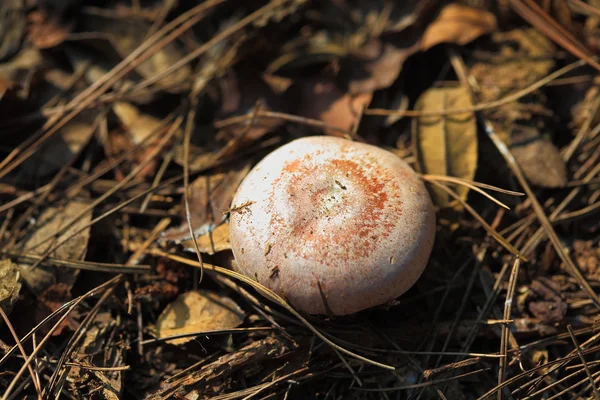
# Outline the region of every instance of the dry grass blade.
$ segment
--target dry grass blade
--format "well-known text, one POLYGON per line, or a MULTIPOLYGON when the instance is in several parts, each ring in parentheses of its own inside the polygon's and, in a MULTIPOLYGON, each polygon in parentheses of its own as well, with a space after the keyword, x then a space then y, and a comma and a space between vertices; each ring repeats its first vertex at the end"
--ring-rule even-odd
POLYGON ((425 180, 430 184, 435 186, 447 193, 453 198, 461 203, 462 206, 484 227, 484 229, 506 249, 514 255, 517 256, 526 261, 524 257, 522 257, 519 251, 513 246, 483 219, 468 203, 463 200, 453 191, 446 186, 439 183, 434 180, 425 180))
POLYGON ((323 121, 280 112, 268 111, 262 110, 264 111, 253 112, 246 115, 238 116, 215 122, 214 125, 215 128, 221 128, 249 121, 255 118, 265 118, 280 119, 286 121, 293 122, 326 130, 330 130, 339 132, 350 137, 352 136, 352 132, 334 125, 328 124, 323 121))
POLYGON ((47 385, 44 389, 44 393, 45 397, 56 396, 61 392, 55 388, 57 388, 59 382, 63 382, 66 380, 61 378, 61 376, 66 378, 70 369, 70 368, 67 364, 67 359, 77 352, 74 350, 85 337, 85 334, 89 326, 96 316, 104 302, 113 294, 113 292, 123 279, 123 275, 119 275, 112 285, 105 291, 98 301, 86 316, 68 342, 64 351, 63 351, 55 369, 47 385))
POLYGON ((472 181, 454 177, 446 176, 434 175, 426 174, 421 176, 427 180, 431 180, 449 182, 458 185, 463 185, 481 194, 490 200, 502 207, 509 210, 511 209, 508 206, 498 200, 484 191, 479 188, 484 187, 490 190, 494 190, 498 192, 520 196, 524 195, 523 193, 510 191, 488 185, 482 184, 472 181))
POLYGON ((274 9, 284 4, 289 2, 289 0, 272 0, 271 2, 248 15, 229 27, 225 29, 220 33, 214 36, 208 41, 183 58, 179 60, 168 68, 152 77, 141 82, 131 89, 132 92, 146 88, 153 84, 170 75, 178 69, 204 54, 208 50, 217 44, 258 19, 274 9))
POLYGON ((184 160, 183 164, 184 170, 183 178, 184 182, 184 198, 185 212, 188 229, 200 267, 200 274, 199 283, 202 282, 204 274, 203 261, 192 223, 192 218, 190 208, 190 196, 189 173, 189 157, 191 136, 194 126, 194 122, 196 111, 198 94, 194 89, 190 95, 190 106, 187 117, 184 138, 184 160))
MULTIPOLYGON (((4 393, 1 399, 3 400, 7 400, 12 392, 15 388, 17 383, 23 374, 25 370, 31 363, 52 336, 53 333, 69 315, 67 311, 54 325, 49 331, 45 337, 40 341, 26 360, 24 364, 16 374, 4 393)), ((96 293, 97 288, 89 292, 85 295, 72 302, 68 309, 72 310, 88 297, 96 293)), ((122 280, 122 275, 119 275, 101 286, 105 288, 108 287, 109 289, 117 285, 122 280)), ((44 392, 48 393, 45 387, 44 392)))
MULTIPOLYGON (((547 367, 557 366, 559 367, 571 361, 579 358, 578 354, 572 354, 567 356, 566 356, 559 359, 550 361, 546 364, 537 366, 525 371, 518 374, 509 379, 505 380, 501 385, 496 386, 477 398, 477 400, 483 400, 487 399, 499 390, 499 389, 507 387, 512 384, 518 381, 523 379, 527 379, 531 381, 532 374, 541 370, 549 369, 547 367)), ((590 354, 596 351, 600 350, 600 346, 595 346, 590 348, 583 351, 583 354, 590 354)))
MULTIPOLYGON (((61 230, 53 235, 36 243, 36 246, 51 240, 66 231, 78 222, 81 217, 93 209, 105 200, 120 190, 138 175, 142 169, 146 167, 153 159, 157 157, 163 148, 175 134, 182 121, 182 118, 177 118, 167 133, 162 137, 160 141, 145 159, 140 163, 120 182, 92 202, 70 221, 61 226, 61 230)), ((47 251, 48 255, 51 254, 51 251, 47 251)), ((54 247, 52 251, 56 250, 54 247)))
POLYGON ((573 34, 550 16, 537 4, 532 0, 509 0, 510 4, 518 14, 525 19, 550 38, 575 56, 584 60, 591 66, 600 71, 600 64, 593 58, 593 54, 581 43, 577 40, 573 34))
MULTIPOLYGON (((16 343, 16 345, 21 353, 25 361, 28 357, 17 334, 14 329, 14 328, 4 310, 0 306, 0 315, 7 326, 16 343)), ((28 364, 27 367, 31 376, 32 381, 39 398, 41 396, 41 389, 40 385, 39 376, 35 373, 31 364, 28 364)))
MULTIPOLYGON (((513 301, 517 283, 520 263, 520 259, 517 257, 514 262, 512 270, 509 279, 504 311, 504 319, 506 320, 510 319, 513 301)), ((500 347, 500 354, 504 357, 500 358, 498 376, 498 386, 500 387, 505 379, 507 363, 508 347, 508 342, 509 328, 508 324, 503 324, 500 347)), ((497 400, 502 400, 503 396, 502 389, 499 387, 497 395, 497 400)))
POLYGON ((600 298, 566 252, 546 214, 526 180, 519 166, 507 147, 495 133, 488 121, 485 125, 487 134, 495 145, 500 153, 504 158, 513 173, 525 191, 532 204, 535 212, 538 218, 555 249, 565 266, 568 273, 575 279, 598 308, 600 308, 600 298))
MULTIPOLYGON (((390 370, 396 370, 393 366, 388 365, 374 361, 350 351, 338 345, 329 339, 315 327, 304 317, 298 312, 282 298, 274 292, 261 284, 243 275, 228 269, 205 263, 204 268, 208 271, 212 271, 234 278, 239 281, 246 283, 252 287, 264 296, 278 304, 284 308, 300 321, 320 339, 333 348, 346 355, 369 364, 382 368, 390 370)), ((199 264, 186 258, 174 255, 158 250, 151 250, 147 253, 164 257, 178 262, 187 265, 199 268, 199 264)))
POLYGON ((55 134, 83 110, 94 102, 101 94, 105 92, 124 76, 134 70, 137 66, 174 40, 203 18, 203 13, 209 9, 225 1, 226 0, 211 0, 197 6, 175 19, 149 38, 135 51, 130 54, 112 70, 69 102, 64 109, 65 112, 74 109, 64 117, 59 112, 43 127, 49 131, 45 132, 41 131, 11 152, 0 164, 0 178, 5 176, 33 154, 38 147, 55 134), (165 38, 159 42, 159 39, 173 29, 175 30, 165 38))
POLYGON ((242 333, 265 332, 269 332, 274 331, 274 328, 268 327, 256 327, 252 328, 237 328, 225 329, 210 331, 204 331, 186 333, 145 340, 142 342, 144 345, 168 341, 170 340, 177 339, 193 337, 202 336, 208 336, 221 335, 242 333))
MULTIPOLYGON (((71 268, 94 271, 98 271, 112 273, 147 273, 151 272, 151 265, 133 265, 117 264, 94 262, 75 260, 59 259, 51 257, 47 257, 42 263, 71 268)), ((43 257, 35 254, 25 254, 9 251, 0 251, 0 252, 18 260, 31 262, 32 261, 38 261, 43 259, 43 257)))
POLYGON ((442 383, 446 383, 469 376, 473 375, 490 370, 489 368, 480 369, 462 374, 449 378, 434 380, 422 383, 409 385, 386 388, 376 389, 365 389, 359 388, 354 390, 358 390, 368 392, 387 392, 420 388, 437 385, 442 383))
POLYGON ((577 68, 584 66, 587 63, 581 59, 554 72, 525 88, 498 100, 487 103, 480 103, 468 108, 444 109, 438 111, 434 111, 400 110, 374 109, 366 109, 364 115, 402 116, 409 117, 436 116, 442 116, 487 110, 500 107, 507 104, 514 102, 531 93, 543 87, 554 80, 568 73, 577 68))
POLYGON ((573 332, 571 325, 568 325, 567 328, 572 341, 576 349, 576 351, 581 360, 582 363, 589 380, 595 396, 597 400, 600 400, 600 393, 599 393, 594 380, 590 371, 587 363, 577 340, 573 332))

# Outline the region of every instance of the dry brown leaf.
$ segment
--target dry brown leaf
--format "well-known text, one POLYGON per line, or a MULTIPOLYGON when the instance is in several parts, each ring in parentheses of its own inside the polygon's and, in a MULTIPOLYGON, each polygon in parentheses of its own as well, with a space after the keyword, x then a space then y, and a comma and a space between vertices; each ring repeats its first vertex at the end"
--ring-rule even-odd
POLYGON ((372 39, 363 46, 351 52, 348 58, 343 61, 342 66, 342 74, 346 74, 349 81, 348 88, 351 93, 368 93, 391 86, 397 79, 404 63, 407 58, 419 50, 418 37, 416 36, 411 40, 407 40, 401 45, 395 43, 383 42, 378 39, 372 39))
POLYGON ((547 188, 554 188, 563 187, 567 182, 567 172, 565 163, 558 150, 550 140, 546 137, 541 135, 535 131, 517 136, 513 135, 512 142, 510 147, 511 151, 529 182, 535 185, 547 188))
MULTIPOLYGON (((413 144, 417 160, 417 171, 427 174, 443 175, 473 180, 478 160, 476 120, 472 112, 443 116, 421 117, 413 119, 413 144)), ((438 111, 444 109, 457 109, 472 107, 470 95, 467 90, 462 87, 431 88, 420 96, 414 108, 419 111, 438 111)), ((451 200, 445 192, 433 188, 434 199, 437 204, 443 207, 449 206, 451 200)), ((452 187, 462 198, 466 200, 469 188, 462 186, 452 187)))
POLYGON ((450 3, 442 9, 437 17, 428 27, 422 36, 421 45, 421 50, 427 50, 436 45, 442 43, 452 43, 460 45, 464 45, 483 35, 493 32, 497 29, 497 24, 495 16, 491 13, 483 10, 454 3, 450 3))
MULTIPOLYGON (((16 264, 12 263, 12 261, 8 259, 0 260, 0 306, 6 314, 10 313, 15 302, 17 301, 21 285, 19 281, 19 271, 16 264)), ((0 321, 0 325, 4 324, 0 321)))
MULTIPOLYGON (((358 123, 363 107, 367 107, 370 103, 372 98, 372 93, 365 93, 354 95, 342 91, 336 86, 334 82, 326 80, 312 80, 304 82, 300 85, 301 97, 298 114, 302 116, 323 121, 329 125, 350 131, 358 123)), ((336 136, 343 136, 342 132, 337 130, 325 129, 325 133, 336 136)))
MULTIPOLYGON (((196 241, 198 245, 200 252, 212 255, 219 252, 231 249, 231 245, 229 229, 229 223, 223 223, 217 227, 212 231, 197 237, 196 241)), ((191 239, 181 242, 181 246, 186 250, 191 252, 196 250, 191 240, 191 239)))
MULTIPOLYGON (((125 174, 134 169, 137 165, 148 157, 155 149, 154 145, 161 141, 161 134, 156 134, 161 128, 164 133, 169 129, 169 125, 164 125, 160 119, 146 113, 129 103, 122 102, 118 102, 113 105, 113 111, 118 117, 122 124, 122 129, 117 129, 110 132, 108 136, 108 140, 103 143, 107 148, 107 153, 115 157, 129 150, 134 146, 144 142, 149 136, 154 135, 154 138, 148 140, 143 147, 133 153, 129 158, 126 163, 122 164, 116 172, 116 179, 121 180, 125 174)), ((150 179, 155 176, 156 170, 160 162, 159 158, 154 158, 140 171, 136 177, 138 179, 150 179)), ((179 128, 175 135, 181 135, 182 131, 179 128)))
MULTIPOLYGON (((42 255, 56 242, 52 240, 42 243, 46 238, 51 237, 60 231, 61 227, 86 208, 89 204, 74 200, 61 207, 47 206, 37 220, 24 240, 18 244, 17 249, 30 254, 42 255)), ((53 284, 65 283, 70 290, 76 279, 79 270, 70 268, 41 265, 33 270, 30 264, 20 263, 19 268, 26 284, 36 295, 40 295, 53 284)), ((86 254, 90 231, 89 227, 73 237, 49 256, 60 259, 83 260, 86 254)), ((90 210, 72 226, 59 236, 56 240, 59 242, 90 223, 92 216, 92 211, 90 210)))
MULTIPOLYGON (((187 292, 178 297, 175 301, 168 305, 158 318, 157 325, 157 336, 161 338, 176 335, 191 333, 196 333, 200 334, 205 331, 210 331, 235 328, 243 322, 244 316, 243 310, 230 298, 210 291, 201 290, 187 292)), ((167 343, 178 345, 186 343, 195 338, 192 336, 184 338, 168 340, 167 343)))

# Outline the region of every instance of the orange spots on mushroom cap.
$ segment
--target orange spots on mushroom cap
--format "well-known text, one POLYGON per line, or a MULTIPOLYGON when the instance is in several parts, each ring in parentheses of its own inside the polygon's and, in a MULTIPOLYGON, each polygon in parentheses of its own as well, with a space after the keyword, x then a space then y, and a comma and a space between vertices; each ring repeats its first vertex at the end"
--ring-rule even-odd
POLYGON ((301 159, 292 160, 285 163, 282 169, 284 173, 274 181, 266 207, 271 216, 271 229, 274 236, 289 235, 297 240, 279 245, 280 252, 297 254, 308 260, 317 260, 329 265, 338 264, 368 257, 379 241, 387 238, 394 224, 385 216, 388 212, 400 217, 402 210, 397 187, 389 170, 363 157, 357 160, 344 159, 347 155, 342 151, 339 158, 321 160, 308 153, 301 159), (283 198, 284 201, 293 202, 294 206, 276 203, 283 198))

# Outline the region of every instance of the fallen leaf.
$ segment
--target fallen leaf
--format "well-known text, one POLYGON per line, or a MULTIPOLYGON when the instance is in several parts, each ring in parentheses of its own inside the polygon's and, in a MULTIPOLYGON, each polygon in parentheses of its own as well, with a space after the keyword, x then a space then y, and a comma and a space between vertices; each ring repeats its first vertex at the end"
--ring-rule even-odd
MULTIPOLYGON (((205 235, 210 232, 222 223, 227 217, 226 212, 229 208, 234 195, 237 188, 250 169, 250 163, 244 163, 234 167, 229 167, 227 171, 198 177, 190 186, 190 195, 189 199, 191 214, 192 212, 191 221, 195 235, 205 235)), ((189 229, 187 222, 183 222, 180 226, 169 230, 165 233, 161 239, 163 241, 173 241, 177 243, 190 238, 189 229)))
MULTIPOLYGON (((47 206, 31 228, 24 240, 17 245, 16 249, 28 254, 42 255, 57 241, 64 239, 85 226, 92 220, 92 210, 87 212, 72 226, 54 240, 43 241, 57 234, 63 225, 69 222, 89 205, 83 202, 73 200, 62 207, 47 206)), ((70 290, 78 275, 79 270, 71 268, 41 265, 33 269, 29 263, 20 263, 19 267, 24 280, 33 293, 39 296, 52 285, 58 283, 65 283, 70 290)), ((60 259, 83 260, 86 254, 90 231, 89 227, 70 239, 63 245, 51 253, 51 257, 60 259)))
POLYGON ((150 135, 160 129, 162 124, 161 119, 155 117, 149 114, 142 112, 140 109, 129 103, 121 102, 115 102, 112 109, 126 129, 129 136, 132 140, 133 144, 138 144, 142 142, 150 135))
MULTIPOLYGON (((196 240, 200 252, 210 255, 213 255, 219 252, 231 249, 230 233, 229 228, 229 223, 222 223, 213 230, 200 236, 196 240)), ((194 252, 195 248, 191 239, 180 242, 183 249, 187 251, 194 252)))
MULTIPOLYGON (((162 135, 156 133, 161 130, 165 132, 169 129, 169 125, 165 125, 160 119, 142 111, 130 103, 120 102, 116 102, 113 106, 113 110, 121 122, 121 129, 116 129, 109 132, 108 139, 108 143, 104 140, 104 144, 107 148, 107 153, 114 157, 116 157, 148 139, 144 146, 133 152, 129 159, 118 168, 116 172, 117 181, 123 179, 124 175, 128 173, 144 160, 155 150, 155 144, 160 142, 162 135), (152 135, 155 136, 150 139, 147 138, 152 135)), ((136 178, 141 180, 154 177, 160 161, 158 158, 153 158, 138 174, 136 178)), ((182 135, 181 129, 178 129, 174 136, 182 135)))
MULTIPOLYGON (((300 86, 300 90, 301 96, 298 114, 302 116, 323 121, 327 124, 333 126, 349 131, 358 123, 363 107, 367 107, 370 103, 372 98, 372 93, 365 93, 354 95, 341 91, 332 81, 322 79, 318 80, 312 80, 303 82, 300 86)), ((324 130, 326 134, 336 136, 343 136, 343 132, 326 128, 324 130)))
MULTIPOLYGON (((8 259, 0 260, 0 306, 6 314, 10 314, 14 304, 17 301, 21 286, 19 279, 19 271, 16 264, 12 263, 12 261, 8 259)), ((1 326, 4 322, 0 322, 1 326)))
MULTIPOLYGON (((175 301, 168 305, 158 318, 157 325, 157 337, 162 338, 175 335, 193 333, 200 335, 203 331, 210 331, 235 328, 243 322, 244 316, 243 310, 230 298, 210 291, 201 290, 188 292, 179 296, 175 301)), ((194 336, 184 338, 168 340, 168 344, 180 345, 192 341, 194 336)))
POLYGON ((566 165, 559 151, 549 139, 545 136, 540 135, 537 131, 533 130, 519 135, 512 135, 510 150, 524 173, 528 181, 535 185, 547 188, 553 188, 564 187, 567 182, 567 174, 566 165))
POLYGON ((345 75, 348 82, 348 88, 351 93, 369 93, 373 91, 390 87, 397 79, 404 63, 407 58, 419 50, 418 37, 416 35, 411 39, 405 40, 404 43, 399 43, 385 42, 379 39, 371 39, 363 46, 350 52, 349 56, 343 60, 340 74, 345 75))
MULTIPOLYGON (((417 170, 422 173, 449 176, 472 180, 474 177, 478 159, 477 140, 477 124, 472 112, 443 116, 432 116, 415 118, 412 125, 413 137, 413 143, 417 160, 417 170)), ((419 111, 437 111, 447 109, 459 109, 472 107, 470 95, 464 87, 447 87, 443 88, 432 88, 423 93, 415 105, 415 109, 419 111)), ((433 188, 434 199, 437 204, 443 207, 449 206, 452 200, 449 195, 437 188, 433 188)), ((462 199, 466 199, 469 189, 463 186, 453 186, 453 188, 462 199)))
POLYGON ((497 29, 497 24, 495 16, 491 13, 483 10, 454 3, 447 5, 442 9, 437 17, 427 28, 422 36, 421 45, 421 49, 425 51, 436 45, 443 43, 452 43, 460 45, 464 45, 483 35, 493 32, 497 29))

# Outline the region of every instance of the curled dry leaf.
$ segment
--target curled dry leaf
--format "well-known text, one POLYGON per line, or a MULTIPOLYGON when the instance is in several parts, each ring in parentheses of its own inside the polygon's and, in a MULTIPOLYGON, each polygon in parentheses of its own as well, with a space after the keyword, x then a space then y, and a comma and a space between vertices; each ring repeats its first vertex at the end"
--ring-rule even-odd
MULTIPOLYGON (((473 180, 478 161, 477 130, 475 116, 470 112, 445 116, 434 116, 414 118, 412 127, 414 152, 417 158, 417 170, 425 174, 443 175, 473 180)), ((419 111, 437 111, 445 109, 459 109, 472 107, 470 96, 466 89, 460 87, 432 88, 421 95, 414 108, 419 111)), ((448 206, 452 200, 446 192, 433 188, 434 201, 442 207, 448 206)), ((462 198, 466 199, 469 189, 463 186, 452 187, 462 198)))
MULTIPOLYGON (((166 307, 159 317, 156 325, 158 337, 162 338, 170 336, 192 333, 202 334, 201 332, 235 328, 243 322, 244 316, 243 310, 230 298, 210 291, 202 290, 188 292, 181 295, 173 302, 166 307)), ((186 343, 193 339, 193 335, 189 337, 169 340, 166 343, 177 345, 186 343)))
POLYGON ((497 29, 497 24, 495 16, 491 13, 483 10, 454 3, 447 5, 442 9, 437 17, 428 27, 424 33, 422 38, 421 45, 421 50, 427 50, 436 45, 442 43, 452 43, 460 45, 464 45, 483 35, 493 32, 497 29))
MULTIPOLYGON (((74 200, 61 207, 46 207, 26 236, 24 240, 17 245, 17 250, 27 254, 42 255, 57 242, 62 240, 89 224, 92 217, 92 210, 88 211, 74 224, 54 240, 44 241, 48 238, 52 238, 61 231, 61 227, 68 223, 89 205, 86 203, 74 200)), ((70 290, 77 277, 78 270, 70 268, 41 265, 33 269, 29 263, 20 263, 19 267, 24 280, 33 293, 39 296, 52 285, 58 283, 65 283, 70 290)), ((53 258, 73 260, 83 260, 86 254, 90 231, 89 227, 70 239, 50 255, 53 258)))
POLYGON ((567 182, 567 171, 565 163, 558 150, 550 140, 546 137, 541 135, 535 131, 517 135, 513 135, 510 149, 529 182, 535 185, 547 188, 554 188, 563 187, 567 182))
MULTIPOLYGON (((9 314, 15 302, 17 301, 21 285, 19 281, 19 271, 16 264, 12 263, 12 261, 8 259, 0 260, 0 306, 5 313, 9 314)), ((0 325, 4 324, 0 321, 0 325)))
MULTIPOLYGON (((320 80, 312 80, 303 82, 300 86, 301 97, 298 114, 302 116, 323 121, 327 124, 333 126, 343 129, 350 132, 358 122, 363 109, 369 105, 373 96, 372 93, 365 93, 354 95, 342 91, 331 81, 322 79, 320 80)), ((329 135, 338 136, 343 136, 343 132, 326 128, 324 131, 329 135)))

